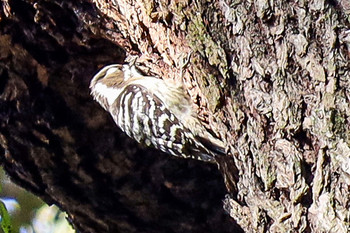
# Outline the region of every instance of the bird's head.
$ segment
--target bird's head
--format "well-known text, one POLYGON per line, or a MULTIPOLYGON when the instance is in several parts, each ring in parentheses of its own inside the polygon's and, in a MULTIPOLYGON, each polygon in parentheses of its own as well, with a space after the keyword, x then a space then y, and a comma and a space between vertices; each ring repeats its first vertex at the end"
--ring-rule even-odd
POLYGON ((91 93, 95 100, 96 100, 107 110, 109 106, 113 103, 120 93, 124 87, 125 87, 130 83, 136 80, 141 79, 144 77, 137 69, 134 65, 124 64, 125 65, 117 64, 112 64, 114 65, 109 65, 101 69, 92 79, 90 85, 91 93))
POLYGON ((95 100, 96 100, 107 110, 108 108, 114 101, 117 97, 123 84, 129 77, 125 77, 125 65, 116 64, 112 64, 102 68, 92 79, 90 83, 90 87, 91 93, 95 100))
POLYGON ((121 84, 124 80, 124 77, 123 66, 119 64, 114 64, 102 68, 93 78, 90 83, 90 88, 93 93, 93 91, 97 84, 103 84, 109 87, 117 86, 121 84))

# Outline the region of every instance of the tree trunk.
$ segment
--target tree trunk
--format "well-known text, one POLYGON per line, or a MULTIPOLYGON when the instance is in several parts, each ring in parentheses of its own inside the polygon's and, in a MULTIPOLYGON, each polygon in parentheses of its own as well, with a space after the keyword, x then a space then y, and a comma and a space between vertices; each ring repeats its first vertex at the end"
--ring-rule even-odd
POLYGON ((57 1, 3 0, 1 6, 0 23, 0 161, 13 180, 50 203, 56 204, 67 212, 75 228, 82 232, 241 232, 350 232, 350 189, 350 47, 349 18, 350 6, 347 1, 237 1, 111 1, 103 0, 57 1), (227 145, 227 156, 219 163, 224 180, 214 166, 196 161, 176 159, 149 148, 142 148, 122 133, 107 114, 89 95, 89 82, 98 69, 107 64, 123 62, 134 59, 148 69, 142 71, 152 75, 181 82, 191 97, 204 125, 218 135, 227 145), (222 201, 226 192, 224 207, 231 218, 222 211, 222 201))

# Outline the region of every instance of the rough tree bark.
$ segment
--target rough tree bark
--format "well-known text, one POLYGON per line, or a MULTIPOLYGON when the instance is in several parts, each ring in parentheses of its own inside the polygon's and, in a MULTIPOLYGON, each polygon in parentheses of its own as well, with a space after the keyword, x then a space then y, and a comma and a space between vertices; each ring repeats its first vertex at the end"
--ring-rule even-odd
POLYGON ((56 204, 66 211, 75 227, 82 232, 236 232, 243 230, 249 232, 348 232, 350 224, 350 122, 350 42, 349 19, 350 5, 348 1, 263 1, 143 1, 139 0, 119 1, 96 0, 60 1, 3 0, 1 4, 0 27, 0 127, 1 163, 14 181, 43 198, 47 202, 56 204), (220 207, 225 194, 223 180, 214 166, 198 162, 170 158, 150 149, 140 148, 117 129, 108 115, 89 96, 88 83, 98 68, 110 63, 123 62, 126 56, 136 56, 138 61, 150 69, 145 71, 164 78, 183 82, 206 126, 220 136, 227 146, 228 154, 222 169, 228 186, 224 207, 231 217, 225 216, 220 207))

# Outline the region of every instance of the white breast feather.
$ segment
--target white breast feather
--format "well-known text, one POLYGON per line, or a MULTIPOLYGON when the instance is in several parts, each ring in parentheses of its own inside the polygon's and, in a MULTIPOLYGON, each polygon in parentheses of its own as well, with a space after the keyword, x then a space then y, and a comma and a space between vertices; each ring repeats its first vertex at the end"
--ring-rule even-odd
POLYGON ((109 106, 113 104, 116 99, 119 95, 121 93, 122 89, 118 88, 109 87, 104 84, 100 83, 98 83, 93 87, 92 92, 96 93, 101 96, 107 99, 108 104, 109 106))

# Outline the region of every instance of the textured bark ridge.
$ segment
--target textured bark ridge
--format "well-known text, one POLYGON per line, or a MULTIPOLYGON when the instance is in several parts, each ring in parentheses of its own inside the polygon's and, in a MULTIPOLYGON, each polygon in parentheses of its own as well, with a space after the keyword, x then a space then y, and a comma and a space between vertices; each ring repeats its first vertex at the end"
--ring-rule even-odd
POLYGON ((347 1, 210 1, 111 1, 103 0, 57 1, 3 0, 0 4, 0 113, 0 162, 14 181, 43 198, 47 203, 55 203, 68 213, 73 225, 82 232, 241 232, 348 232, 350 224, 350 137, 350 48, 349 17, 350 7, 347 1), (91 78, 101 66, 112 63, 123 63, 126 57, 137 60, 144 68, 144 72, 183 83, 205 125, 226 143, 228 155, 219 162, 224 180, 215 166, 194 161, 174 159, 150 149, 141 148, 119 131, 110 118, 90 97, 88 86, 91 78), (225 194, 229 193, 224 202, 225 214, 221 205, 225 194))

